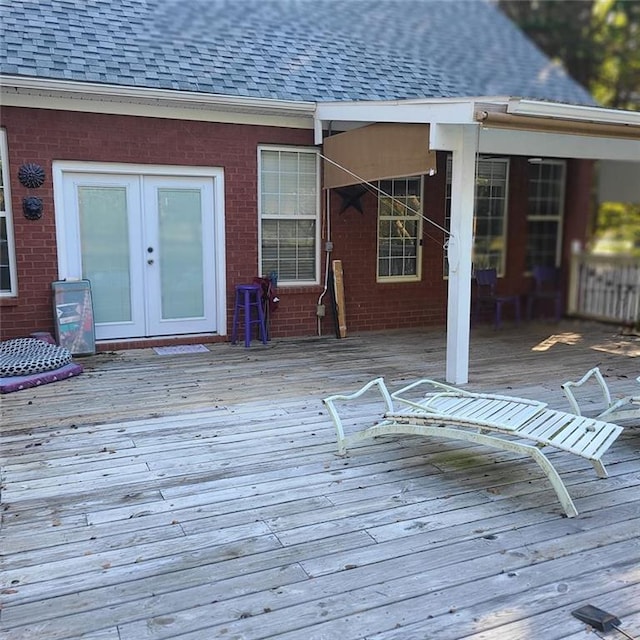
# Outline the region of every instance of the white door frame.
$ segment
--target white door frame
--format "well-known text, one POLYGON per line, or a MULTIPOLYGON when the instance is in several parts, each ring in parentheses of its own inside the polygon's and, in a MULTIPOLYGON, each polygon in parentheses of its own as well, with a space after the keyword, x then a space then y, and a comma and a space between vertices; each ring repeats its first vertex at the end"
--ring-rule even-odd
POLYGON ((126 175, 175 178, 180 177, 213 178, 214 213, 213 218, 215 245, 214 258, 215 280, 216 334, 227 335, 226 292, 226 261, 224 171, 222 168, 161 165, 64 161, 54 161, 52 169, 58 265, 58 279, 63 280, 73 280, 82 278, 81 266, 78 262, 77 257, 80 240, 76 225, 67 225, 65 217, 70 212, 65 212, 64 195, 64 176, 69 173, 98 174, 120 176, 126 175))

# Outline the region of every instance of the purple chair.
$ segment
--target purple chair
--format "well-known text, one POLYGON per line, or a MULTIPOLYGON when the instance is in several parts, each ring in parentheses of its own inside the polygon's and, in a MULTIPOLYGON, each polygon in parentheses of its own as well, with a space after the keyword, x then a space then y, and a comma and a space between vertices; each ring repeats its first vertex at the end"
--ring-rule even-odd
POLYGON ((476 293, 472 317, 475 323, 483 309, 488 309, 494 313, 495 328, 497 329, 501 326, 502 318, 502 309, 505 304, 513 304, 516 323, 519 323, 521 318, 520 299, 518 295, 509 294, 503 295, 496 293, 497 279, 497 273, 496 269, 480 269, 475 271, 476 293))
POLYGON ((528 297, 527 304, 527 317, 530 321, 532 317, 536 303, 541 302, 548 306, 548 303, 553 303, 554 309, 555 320, 559 322, 561 315, 562 295, 560 285, 560 270, 555 267, 542 266, 538 265, 533 267, 532 273, 534 281, 534 286, 528 297))

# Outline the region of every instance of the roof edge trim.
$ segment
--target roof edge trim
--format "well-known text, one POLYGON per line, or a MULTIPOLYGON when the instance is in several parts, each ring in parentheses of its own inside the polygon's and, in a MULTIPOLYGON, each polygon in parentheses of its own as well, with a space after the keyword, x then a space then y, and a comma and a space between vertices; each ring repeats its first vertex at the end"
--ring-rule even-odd
POLYGON ((145 87, 135 87, 105 84, 5 75, 0 75, 0 87, 4 92, 12 90, 16 93, 34 91, 53 92, 63 96, 83 95, 87 98, 130 101, 135 100, 186 106, 202 105, 225 110, 238 109, 246 111, 266 112, 312 115, 316 108, 316 102, 288 101, 275 99, 211 94, 188 91, 157 89, 145 87))
POLYGON ((507 107, 507 113, 515 115, 545 117, 578 121, 588 121, 600 123, 640 125, 640 112, 614 109, 604 107, 567 104, 518 98, 509 100, 507 107))

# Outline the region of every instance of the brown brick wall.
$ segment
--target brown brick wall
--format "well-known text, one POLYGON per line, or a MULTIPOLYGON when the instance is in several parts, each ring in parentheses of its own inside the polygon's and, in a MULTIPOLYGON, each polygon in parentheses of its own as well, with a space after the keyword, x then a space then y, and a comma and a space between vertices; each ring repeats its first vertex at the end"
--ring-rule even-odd
MULTIPOLYGON (((18 298, 0 300, 2 339, 28 335, 35 331, 53 331, 51 283, 58 278, 51 167, 54 160, 210 166, 223 167, 225 172, 228 304, 229 326, 231 318, 234 284, 252 281, 257 269, 257 145, 262 144, 284 144, 309 145, 313 143, 312 131, 135 117, 5 107, 1 111, 1 124, 7 133, 18 274, 18 298), (26 162, 36 162, 45 168, 46 180, 41 188, 29 191, 17 181, 18 166, 26 162), (26 195, 36 195, 44 201, 44 215, 39 221, 29 221, 22 216, 21 201, 26 195)), ((315 304, 320 289, 290 290, 284 297, 272 326, 272 335, 308 335, 316 332, 315 304)))
MULTIPOLYGON (((58 278, 51 168, 53 160, 213 166, 225 168, 228 304, 228 321, 231 328, 234 284, 254 279, 257 261, 257 145, 264 144, 312 145, 312 131, 252 126, 5 107, 1 112, 1 123, 7 132, 17 260, 19 296, 15 299, 0 299, 1 339, 27 335, 35 331, 53 331, 50 284, 58 278), (17 170, 23 162, 35 162, 45 167, 46 184, 32 192, 18 184, 17 170), (22 216, 21 201, 26 195, 38 195, 45 202, 43 219, 31 222, 22 216)), ((331 196, 332 219, 331 224, 334 249, 330 258, 343 260, 348 330, 352 332, 421 326, 443 326, 446 315, 446 282, 442 277, 444 233, 425 222, 424 226, 422 280, 414 283, 376 284, 376 195, 368 192, 362 199, 364 214, 352 208, 340 214, 341 198, 334 192, 331 196)), ((531 284, 524 274, 524 252, 526 245, 526 159, 514 157, 511 164, 508 238, 509 244, 507 274, 500 287, 525 294, 531 284)), ((271 333, 273 337, 314 335, 317 331, 316 305, 323 287, 279 288, 280 306, 272 316, 271 333)), ((591 175, 589 163, 569 162, 565 235, 565 256, 571 239, 584 239, 589 196, 588 181, 591 175)), ((444 156, 440 155, 438 175, 425 178, 425 213, 439 224, 443 224, 445 177, 444 156)), ((324 296, 327 314, 321 325, 323 334, 334 332, 329 295, 324 296)))

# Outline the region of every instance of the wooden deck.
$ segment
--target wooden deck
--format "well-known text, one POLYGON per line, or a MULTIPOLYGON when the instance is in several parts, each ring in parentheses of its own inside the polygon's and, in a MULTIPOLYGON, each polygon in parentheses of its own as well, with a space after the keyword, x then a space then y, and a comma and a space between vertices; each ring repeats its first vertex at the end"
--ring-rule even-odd
MULTIPOLYGON (((575 519, 563 518, 555 494, 534 462, 473 445, 408 437, 385 439, 355 447, 345 459, 335 455, 335 435, 320 398, 335 392, 353 390, 371 378, 383 374, 391 388, 419 377, 444 378, 444 333, 419 331, 275 341, 266 346, 210 345, 205 353, 159 356, 152 349, 102 354, 82 359, 86 372, 77 378, 0 397, 2 488, 0 637, 4 640, 141 640, 167 638, 183 640, 336 640, 586 640, 597 637, 569 613, 588 602, 619 615, 624 630, 640 636, 640 426, 630 425, 604 457, 611 478, 600 481, 585 460, 559 452, 549 454, 581 512, 575 519)), ((496 331, 483 327, 472 332, 470 389, 509 393, 547 401, 554 408, 569 409, 558 385, 599 364, 616 395, 633 391, 640 371, 640 338, 596 323, 564 321, 561 325, 538 323, 496 331)))

